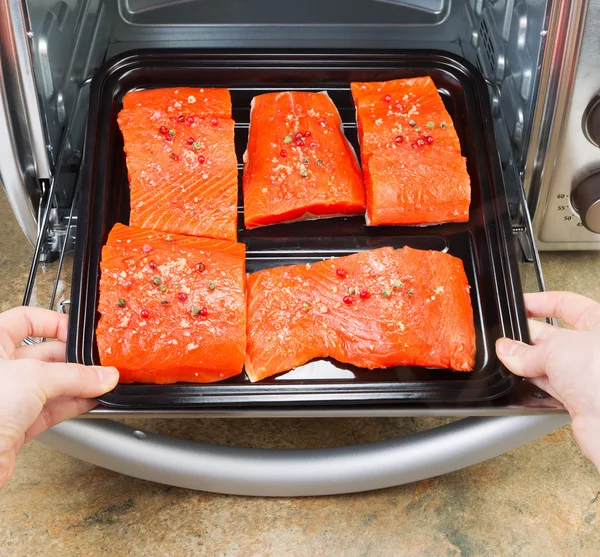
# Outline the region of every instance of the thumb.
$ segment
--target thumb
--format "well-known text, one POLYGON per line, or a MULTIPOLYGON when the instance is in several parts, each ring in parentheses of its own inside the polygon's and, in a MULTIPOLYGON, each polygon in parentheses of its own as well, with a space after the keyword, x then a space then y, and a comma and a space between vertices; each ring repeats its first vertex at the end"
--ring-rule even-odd
POLYGON ((40 362, 31 360, 32 363, 28 370, 35 382, 44 393, 46 401, 60 397, 92 398, 102 395, 115 387, 118 381, 119 373, 114 367, 88 366, 73 364, 40 362))
POLYGON ((521 342, 506 338, 501 338, 496 343, 496 351, 499 358, 508 369, 515 374, 524 377, 538 377, 546 375, 545 367, 547 359, 547 350, 544 344, 531 346, 521 342))

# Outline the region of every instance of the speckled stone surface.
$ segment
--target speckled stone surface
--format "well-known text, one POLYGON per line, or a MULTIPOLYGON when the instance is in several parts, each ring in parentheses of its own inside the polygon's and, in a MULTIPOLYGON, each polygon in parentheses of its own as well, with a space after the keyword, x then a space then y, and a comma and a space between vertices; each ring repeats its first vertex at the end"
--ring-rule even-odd
MULTIPOLYGON (((18 458, 16 475, 0 495, 0 553, 1 557, 48 556, 212 556, 255 557, 264 555, 378 557, 502 557, 598 557, 600 551, 600 478, 592 465, 581 457, 568 426, 492 460, 439 478, 374 492, 336 497, 279 499, 234 497, 182 490, 126 477, 80 462, 34 441, 25 447, 18 458)), ((261 447, 314 447, 369 442, 423 430, 445 423, 448 419, 364 419, 292 420, 127 420, 131 425, 148 430, 214 443, 261 447)), ((20 303, 32 252, 11 217, 4 196, 0 194, 0 263, 3 279, 0 283, 0 310, 20 303)), ((542 254, 548 287, 570 289, 600 299, 600 254, 594 253, 542 254)), ((42 291, 54 277, 54 265, 41 274, 36 300, 48 299, 42 291)), ((526 290, 535 290, 532 270, 526 267, 524 281, 526 290)))

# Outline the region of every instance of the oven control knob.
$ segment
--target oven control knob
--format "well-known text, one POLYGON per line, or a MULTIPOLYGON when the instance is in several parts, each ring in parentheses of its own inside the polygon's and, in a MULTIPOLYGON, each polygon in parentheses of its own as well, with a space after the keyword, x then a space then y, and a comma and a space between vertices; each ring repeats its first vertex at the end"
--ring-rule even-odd
POLYGON ((600 95, 596 95, 588 105, 583 116, 583 124, 584 132, 589 141, 598 147, 600 147, 600 95))
POLYGON ((600 234, 600 170, 598 170, 587 176, 580 182, 576 186, 573 191, 571 199, 574 207, 578 213, 584 226, 592 232, 600 234))

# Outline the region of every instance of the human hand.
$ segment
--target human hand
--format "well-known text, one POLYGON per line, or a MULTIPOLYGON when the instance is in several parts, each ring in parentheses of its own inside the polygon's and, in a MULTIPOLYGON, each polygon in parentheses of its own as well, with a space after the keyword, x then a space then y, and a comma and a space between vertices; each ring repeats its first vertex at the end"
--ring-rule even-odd
POLYGON ((87 411, 97 405, 96 401, 89 399, 100 395, 112 389, 118 381, 118 372, 115 368, 86 366, 62 363, 65 359, 68 316, 42 308, 18 307, 0 314, 0 489, 8 482, 14 470, 16 456, 22 445, 53 425, 87 411), (58 339, 30 346, 15 346, 28 336, 58 339))
POLYGON ((559 318, 574 329, 557 328, 543 322, 530 320, 529 327, 532 346, 504 338, 497 341, 496 350, 500 359, 513 373, 526 378, 561 402, 571 415, 573 433, 584 455, 592 461, 600 472, 600 304, 588 298, 569 292, 548 292, 524 295, 528 317, 546 317, 559 318))

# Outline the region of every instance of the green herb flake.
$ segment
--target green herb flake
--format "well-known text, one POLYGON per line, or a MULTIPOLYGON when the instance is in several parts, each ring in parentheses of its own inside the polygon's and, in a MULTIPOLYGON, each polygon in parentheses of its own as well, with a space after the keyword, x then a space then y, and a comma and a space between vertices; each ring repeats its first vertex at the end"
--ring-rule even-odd
POLYGON ((324 162, 322 160, 318 159, 317 159, 316 163, 319 167, 323 166, 324 162))
POLYGON ((412 297, 413 295, 413 289, 409 289, 407 293, 409 297, 412 297))
POLYGON ((300 176, 303 178, 307 178, 309 175, 308 169, 303 165, 301 165, 300 168, 300 176))
POLYGON ((381 292, 381 295, 387 298, 391 297, 392 291, 392 289, 388 287, 384 287, 381 292))
POLYGON ((394 290, 399 290, 403 287, 403 283, 399 280, 395 280, 394 282, 393 280, 392 286, 394 290))
POLYGON ((121 307, 121 308, 126 306, 127 304, 126 300, 124 299, 119 299, 117 303, 118 306, 121 307))
POLYGON ((291 144, 292 142, 292 137, 290 135, 286 135, 283 140, 285 144, 291 144))
POLYGON ((192 148, 195 150, 200 150, 202 145, 200 141, 194 141, 192 145, 192 148))
POLYGON ((357 288, 353 286, 348 288, 348 293, 353 295, 357 294, 357 288))
POLYGON ((308 157, 304 157, 302 160, 303 164, 308 165, 310 161, 308 157))
POLYGON ((167 288, 164 284, 160 286, 160 290, 163 294, 164 293, 167 291, 167 288))
POLYGON ((168 130, 169 135, 171 136, 175 136, 176 134, 176 133, 175 129, 172 128, 168 130))
POLYGON ((409 124, 411 127, 415 127, 416 125, 416 121, 411 119, 409 122, 409 124))
POLYGON ((191 309, 191 315, 195 317, 197 317, 200 313, 200 308, 193 306, 191 309))
POLYGON ((169 304, 170 303, 166 300, 162 300, 161 303, 161 305, 165 306, 169 304))
POLYGON ((212 281, 210 283, 209 281, 208 288, 209 290, 214 291, 216 288, 216 283, 212 281))
POLYGON ((153 281, 154 285, 159 286, 162 284, 162 278, 157 276, 153 278, 153 281))
POLYGON ((302 310, 304 311, 308 311, 310 307, 310 305, 306 302, 305 301, 302 305, 302 310))
POLYGON ((418 125, 415 129, 416 132, 419 133, 421 132, 421 129, 418 125))
POLYGON ((446 125, 446 122, 442 121, 440 124, 440 128, 442 128, 442 129, 446 127, 447 123, 446 125))
POLYGON ((434 129, 435 125, 433 121, 428 121, 427 124, 427 128, 431 130, 432 129, 434 129))

